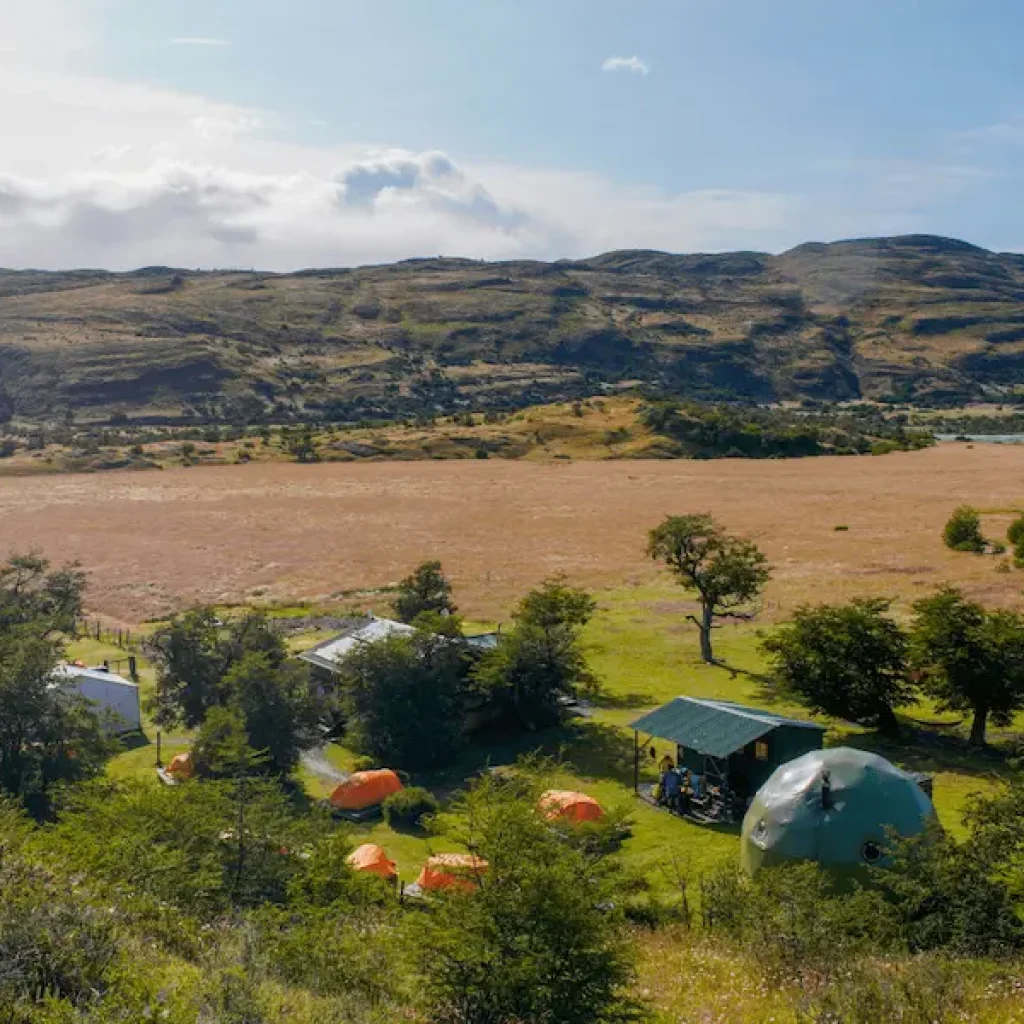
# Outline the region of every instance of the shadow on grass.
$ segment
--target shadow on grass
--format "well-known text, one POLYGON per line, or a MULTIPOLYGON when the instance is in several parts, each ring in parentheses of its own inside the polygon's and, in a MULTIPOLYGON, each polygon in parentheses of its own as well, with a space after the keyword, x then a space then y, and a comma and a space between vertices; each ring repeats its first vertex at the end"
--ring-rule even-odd
POLYGON ((649 694, 632 692, 628 693, 614 693, 604 690, 600 690, 586 695, 586 699, 593 707, 608 710, 619 710, 635 708, 642 708, 656 705, 660 702, 649 694))
POLYGON ((152 745, 152 741, 142 730, 120 736, 119 740, 122 748, 122 752, 133 751, 152 745))
POLYGON ((842 735, 838 744, 875 753, 912 770, 927 772, 950 772, 977 777, 1004 776, 1013 772, 1011 759, 1019 752, 1013 738, 981 748, 970 744, 966 738, 951 731, 957 727, 933 722, 926 726, 905 718, 901 723, 901 734, 897 737, 888 736, 876 730, 842 735))
POLYGON ((478 734, 454 764, 442 770, 417 774, 416 783, 427 787, 442 799, 464 786, 466 780, 493 768, 511 765, 524 755, 537 754, 549 757, 587 776, 618 781, 631 786, 633 777, 633 739, 631 733, 614 726, 589 720, 575 720, 563 725, 536 731, 493 730, 478 734))

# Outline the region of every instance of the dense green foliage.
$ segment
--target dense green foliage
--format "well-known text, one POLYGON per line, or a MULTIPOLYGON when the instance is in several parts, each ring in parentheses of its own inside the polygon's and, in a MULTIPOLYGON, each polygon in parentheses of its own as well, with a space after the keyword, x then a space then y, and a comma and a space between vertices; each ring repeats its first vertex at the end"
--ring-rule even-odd
POLYGON ((877 598, 864 598, 842 605, 805 606, 797 609, 792 621, 764 640, 762 646, 773 660, 773 674, 784 689, 805 702, 813 711, 875 725, 891 735, 898 730, 894 709, 912 703, 917 693, 908 675, 907 635, 889 615, 890 602, 877 598))
POLYGON ((396 635, 355 649, 343 662, 339 676, 339 688, 348 726, 348 741, 356 749, 375 757, 381 764, 410 770, 434 767, 449 762, 464 744, 465 728, 464 716, 470 661, 464 645, 420 629, 412 636, 396 635))
POLYGON ((691 514, 680 516, 670 516, 648 534, 648 554, 653 559, 664 562, 682 587, 696 592, 701 606, 701 617, 688 616, 699 629, 702 657, 706 663, 714 663, 712 635, 716 619, 725 616, 736 618, 752 618, 751 606, 759 596, 770 576, 766 558, 752 541, 727 535, 709 514, 691 514))
POLYGON ((513 627, 499 638, 498 646, 481 660, 475 672, 476 682, 489 699, 498 703, 508 716, 530 728, 552 724, 562 719, 564 702, 578 696, 580 689, 593 683, 580 642, 580 633, 597 607, 588 593, 571 586, 560 576, 546 581, 522 599, 513 614, 513 627))
POLYGON ((409 786, 389 796, 382 805, 382 812, 385 819, 393 828, 413 828, 421 826, 424 818, 436 814, 440 805, 431 792, 423 787, 409 786))
POLYGON ((412 623, 425 613, 440 616, 454 615, 456 608, 453 600, 451 584, 443 573, 441 563, 437 561, 429 561, 422 564, 412 573, 399 582, 396 596, 393 602, 393 609, 396 616, 401 622, 412 623))
POLYGON ((0 570, 0 792, 14 796, 40 818, 49 812, 51 791, 57 783, 84 779, 96 774, 112 751, 99 718, 89 703, 77 695, 70 683, 53 674, 64 651, 64 635, 75 630, 86 580, 74 566, 51 572, 46 561, 36 556, 13 556, 0 570))
POLYGON ((969 506, 960 506, 954 511, 943 530, 943 539, 946 546, 952 550, 975 553, 981 553, 985 551, 987 543, 982 533, 980 516, 976 509, 969 506))
POLYGON ((649 403, 642 408, 639 418, 649 429, 670 439, 677 444, 675 450, 666 454, 696 458, 794 458, 827 454, 851 455, 918 449, 933 442, 927 431, 908 429, 903 421, 886 417, 881 410, 866 406, 839 410, 769 407, 762 408, 740 405, 710 405, 662 400, 649 403))
POLYGON ((967 600, 959 590, 945 586, 938 593, 915 603, 916 620, 911 636, 911 654, 925 690, 933 696, 941 709, 972 713, 971 741, 978 744, 984 744, 989 720, 1001 725, 1007 724, 1015 711, 1024 708, 1024 617, 1010 610, 988 610, 978 603, 967 600))
POLYGON ((635 1019, 635 1007, 626 990, 632 974, 630 951, 623 941, 622 882, 616 878, 614 861, 587 853, 565 839, 534 812, 543 787, 542 780, 525 771, 518 779, 504 781, 487 776, 462 796, 453 813, 449 831, 488 864, 471 893, 454 890, 444 896, 442 909, 413 924, 413 948, 423 976, 429 1019, 437 1024, 530 1021, 566 1024, 598 1024, 635 1019))
MULTIPOLYGON (((224 623, 211 608, 197 608, 184 613, 156 631, 147 643, 147 651, 157 665, 158 677, 153 716, 161 726, 183 725, 190 729, 202 726, 213 710, 230 708, 240 717, 249 747, 260 753, 266 770, 285 775, 296 766, 301 751, 313 745, 319 737, 318 725, 325 709, 314 693, 304 664, 289 659, 284 639, 263 614, 252 612, 224 623)), ((226 720, 222 716, 215 720, 216 731, 225 728, 226 720)), ((209 729, 202 739, 212 738, 209 729)))

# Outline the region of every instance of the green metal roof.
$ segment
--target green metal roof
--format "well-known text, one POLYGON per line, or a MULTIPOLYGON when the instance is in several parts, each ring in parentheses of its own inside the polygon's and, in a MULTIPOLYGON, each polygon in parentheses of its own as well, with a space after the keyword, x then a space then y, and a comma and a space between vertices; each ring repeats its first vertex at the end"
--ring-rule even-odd
POLYGON ((730 702, 681 696, 631 723, 632 728, 713 757, 726 757, 780 727, 795 727, 824 731, 824 727, 814 723, 787 718, 765 711, 730 702))

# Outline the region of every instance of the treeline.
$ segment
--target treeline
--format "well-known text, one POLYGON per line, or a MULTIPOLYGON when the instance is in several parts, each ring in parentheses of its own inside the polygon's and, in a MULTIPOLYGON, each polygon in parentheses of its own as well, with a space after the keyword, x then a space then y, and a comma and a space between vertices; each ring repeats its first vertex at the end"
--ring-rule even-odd
POLYGON ((827 410, 819 408, 770 408, 735 405, 704 405, 667 399, 648 403, 641 408, 640 419, 647 428, 674 443, 665 453, 680 457, 701 458, 739 457, 746 458, 793 458, 822 455, 884 454, 895 450, 914 450, 933 444, 933 437, 927 430, 908 427, 904 418, 888 418, 877 408, 866 406, 827 410))

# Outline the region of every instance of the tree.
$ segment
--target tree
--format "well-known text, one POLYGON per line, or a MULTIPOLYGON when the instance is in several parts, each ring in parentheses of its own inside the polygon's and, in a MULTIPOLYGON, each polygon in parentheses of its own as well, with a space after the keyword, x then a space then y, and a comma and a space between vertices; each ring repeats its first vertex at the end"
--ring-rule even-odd
POLYGON ((97 773, 112 750, 112 744, 105 739, 99 718, 67 682, 54 675, 63 651, 63 635, 73 630, 81 611, 85 577, 73 566, 50 572, 47 561, 35 555, 13 556, 0 570, 0 789, 17 798, 39 818, 48 814, 50 790, 58 781, 83 779, 97 773))
POLYGON ((229 695, 224 681, 235 665, 252 652, 264 655, 270 668, 277 669, 286 661, 287 649, 283 640, 262 613, 252 612, 223 624, 211 607, 200 607, 185 612, 154 633, 147 643, 147 652, 157 666, 157 688, 154 703, 154 718, 163 728, 181 725, 189 729, 198 728, 210 708, 224 705, 229 695))
POLYGON ((680 516, 670 516, 649 534, 648 553, 651 558, 664 562, 682 586, 697 593, 701 608, 701 617, 687 616, 698 626, 703 661, 714 664, 712 637, 716 617, 752 618, 756 610, 751 607, 761 593, 770 576, 765 556, 752 541, 726 535, 709 514, 691 514, 680 516))
POLYGON ((413 950, 420 969, 428 1019, 437 1023, 541 1021, 563 1024, 608 1024, 635 1019, 636 1007, 625 992, 633 973, 632 953, 623 930, 624 887, 614 857, 589 855, 565 839, 535 812, 536 801, 546 783, 522 771, 509 783, 486 776, 458 801, 452 816, 451 835, 489 865, 472 892, 453 890, 441 895, 440 911, 410 922, 413 950))
POLYGON ((986 547, 986 541, 981 531, 981 520, 977 510, 969 506, 960 506, 953 513, 944 528, 943 537, 945 545, 952 550, 965 552, 982 553, 986 547))
POLYGON ((360 646, 345 658, 339 673, 339 686, 349 728, 349 741, 358 749, 389 766, 414 770, 434 767, 449 762, 464 741, 464 706, 469 659, 463 644, 420 630, 411 635, 396 635, 360 646))
POLYGON ((240 714, 248 746, 261 755, 264 770, 277 775, 287 775, 297 766, 301 752, 316 745, 319 738, 319 725, 323 710, 322 702, 314 696, 305 667, 291 660, 276 665, 269 654, 261 652, 247 652, 225 675, 223 681, 226 706, 240 714))
POLYGON ((429 561, 422 564, 398 584, 397 593, 392 605, 395 616, 402 622, 411 623, 424 613, 435 613, 441 615, 454 615, 456 608, 452 596, 452 585, 443 573, 440 561, 429 561))
POLYGON ((762 649, 774 658, 774 674, 786 690, 800 697, 813 711, 875 725, 888 734, 899 731, 894 709, 914 701, 915 689, 908 675, 908 636, 888 614, 891 602, 878 598, 857 599, 846 605, 803 606, 796 611, 793 621, 762 642, 762 649))
MULTIPOLYGON (((288 660, 285 642, 262 614, 252 612, 226 624, 220 622, 211 608, 197 608, 178 617, 151 637, 147 649, 159 667, 155 703, 155 721, 166 727, 181 724, 190 729, 202 726, 214 709, 229 709, 240 717, 249 748, 261 754, 263 771, 284 776, 295 768, 302 750, 314 745, 318 737, 317 729, 323 710, 322 701, 314 695, 305 666, 288 660)), ((226 729, 228 721, 221 715, 210 727, 209 738, 226 729)))
POLYGON ((921 674, 923 688, 935 698, 940 709, 973 713, 970 742, 983 746, 989 719, 998 725, 1008 725, 1015 711, 1024 708, 1024 621, 1018 613, 1004 610, 989 611, 977 602, 968 601, 957 588, 945 587, 932 596, 918 601, 914 606, 916 618, 911 637, 912 662, 921 674))
POLYGON ((529 727, 552 724, 562 716, 561 698, 575 697, 579 689, 593 682, 580 642, 580 633, 597 607, 587 591, 569 586, 561 576, 546 581, 522 599, 513 615, 514 627, 499 639, 498 646, 480 661, 474 673, 475 682, 492 698, 529 727))

